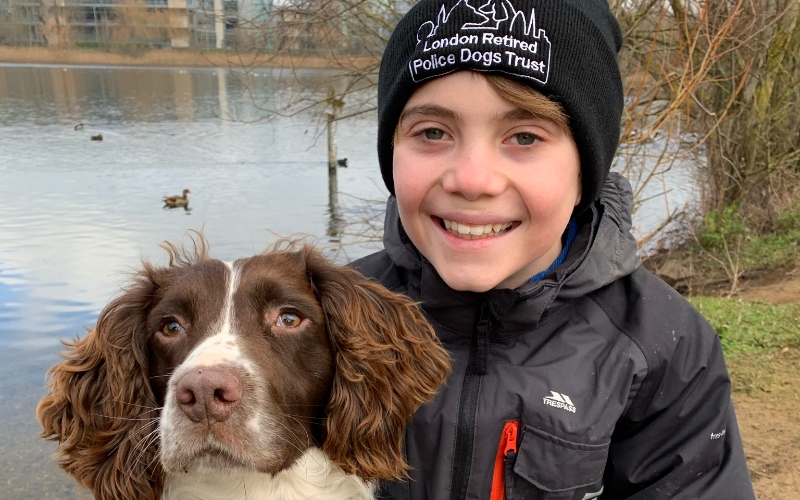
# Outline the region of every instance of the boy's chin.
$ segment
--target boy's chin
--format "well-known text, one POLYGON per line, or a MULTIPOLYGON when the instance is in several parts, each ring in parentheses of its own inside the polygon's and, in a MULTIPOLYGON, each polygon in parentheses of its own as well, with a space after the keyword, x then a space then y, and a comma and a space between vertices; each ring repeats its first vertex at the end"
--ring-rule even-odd
POLYGON ((492 286, 485 286, 482 284, 466 283, 452 282, 445 280, 448 286, 454 290, 459 291, 480 293, 485 292, 496 287, 492 286))
POLYGON ((453 290, 460 291, 481 293, 496 288, 515 288, 523 283, 516 284, 512 283, 513 279, 509 278, 504 279, 500 277, 482 276, 478 276, 461 273, 450 273, 444 272, 439 275, 445 283, 453 290))

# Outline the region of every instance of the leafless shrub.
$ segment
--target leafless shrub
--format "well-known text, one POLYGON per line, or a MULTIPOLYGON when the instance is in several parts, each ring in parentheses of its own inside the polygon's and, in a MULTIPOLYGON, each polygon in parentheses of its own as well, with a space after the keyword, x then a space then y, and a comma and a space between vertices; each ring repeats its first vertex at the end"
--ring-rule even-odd
POLYGON ((797 200, 800 157, 797 147, 800 132, 793 116, 800 99, 800 4, 793 0, 620 0, 612 3, 625 30, 626 48, 621 58, 630 100, 624 125, 623 142, 646 141, 658 132, 669 136, 691 137, 691 142, 681 155, 702 149, 702 210, 720 210, 739 202, 741 212, 755 230, 769 229, 779 215, 797 200))
MULTIPOLYGON (((692 180, 700 187, 698 210, 720 209, 737 201, 754 224, 767 229, 777 216, 797 199, 800 174, 799 129, 793 122, 800 94, 800 4, 793 0, 609 0, 627 40, 619 57, 627 94, 617 166, 632 180, 635 188, 635 209, 652 197, 664 197, 664 221, 638 236, 642 245, 659 240, 672 221, 680 216, 685 206, 669 206, 665 177, 678 164, 693 164, 699 174, 692 180)), ((281 117, 317 108, 323 115, 332 88, 336 100, 347 104, 339 119, 374 109, 374 90, 382 49, 401 13, 394 10, 397 2, 382 3, 363 0, 289 0, 269 14, 239 17, 235 50, 260 55, 239 69, 245 74, 261 63, 295 61, 287 70, 301 80, 303 58, 322 57, 329 68, 324 79, 297 86, 280 100, 284 104, 264 111, 281 117)))

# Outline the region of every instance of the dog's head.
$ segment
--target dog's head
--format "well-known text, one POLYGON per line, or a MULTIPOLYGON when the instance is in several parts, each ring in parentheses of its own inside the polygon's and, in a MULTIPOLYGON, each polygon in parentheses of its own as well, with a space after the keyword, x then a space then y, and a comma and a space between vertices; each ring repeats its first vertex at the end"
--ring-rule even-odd
POLYGON ((121 295, 108 304, 88 336, 68 344, 64 362, 51 369, 50 391, 36 410, 46 436, 59 442, 60 465, 100 498, 157 498, 161 493, 165 473, 204 472, 235 468, 274 473, 289 467, 309 446, 320 446, 335 465, 366 480, 403 477, 406 468, 401 449, 405 425, 419 406, 431 399, 449 370, 448 357, 415 304, 346 267, 333 265, 309 246, 276 249, 229 264, 208 257, 202 239, 191 256, 169 244, 170 264, 162 268, 146 263, 121 295))

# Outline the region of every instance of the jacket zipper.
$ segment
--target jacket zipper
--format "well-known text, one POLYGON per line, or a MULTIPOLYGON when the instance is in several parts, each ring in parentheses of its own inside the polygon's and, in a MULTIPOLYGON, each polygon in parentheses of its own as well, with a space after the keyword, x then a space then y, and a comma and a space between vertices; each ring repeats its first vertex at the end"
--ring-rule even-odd
POLYGON ((478 336, 489 334, 490 322, 488 316, 487 305, 484 301, 480 306, 475 328, 470 345, 470 352, 461 392, 458 415, 450 500, 464 500, 466 497, 472 459, 475 428, 475 419, 481 380, 481 376, 477 369, 478 359, 478 336))
POLYGON ((517 440, 519 421, 512 421, 506 423, 503 429, 495 461, 490 500, 511 500, 513 497, 513 483, 511 475, 513 472, 513 468, 517 451, 517 440))

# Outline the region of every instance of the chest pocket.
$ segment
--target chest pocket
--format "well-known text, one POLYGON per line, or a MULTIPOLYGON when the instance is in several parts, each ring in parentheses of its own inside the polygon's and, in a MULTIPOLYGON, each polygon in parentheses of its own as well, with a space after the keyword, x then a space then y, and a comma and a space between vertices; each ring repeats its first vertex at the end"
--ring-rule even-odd
POLYGON ((608 454, 609 443, 594 445, 570 442, 530 426, 525 426, 523 435, 513 467, 513 472, 506 475, 506 500, 578 500, 598 498, 603 486, 602 481, 608 454))

